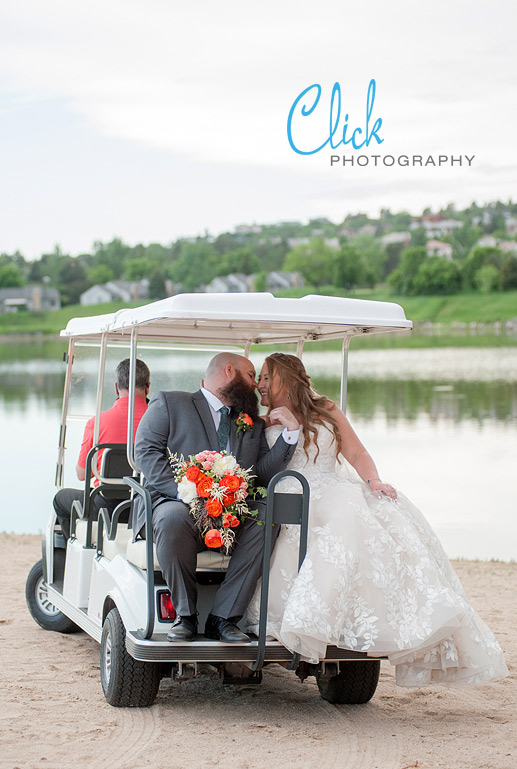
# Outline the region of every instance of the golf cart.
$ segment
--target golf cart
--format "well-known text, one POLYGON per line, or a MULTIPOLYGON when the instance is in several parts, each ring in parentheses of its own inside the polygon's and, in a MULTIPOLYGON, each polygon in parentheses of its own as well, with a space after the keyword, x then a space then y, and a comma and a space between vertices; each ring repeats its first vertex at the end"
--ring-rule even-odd
MULTIPOLYGON (((247 356, 261 344, 278 349, 292 344, 301 358, 305 343, 321 340, 341 340, 341 406, 345 410, 349 344, 353 336, 412 329, 401 308, 396 304, 321 296, 286 299, 264 294, 185 294, 114 314, 71 320, 61 335, 69 341, 55 486, 75 485, 66 470, 74 467, 85 421, 95 413, 94 445, 88 455, 83 500, 72 505, 70 538, 65 540, 54 513, 50 515, 43 540, 43 557, 29 573, 26 590, 28 606, 35 621, 45 629, 68 633, 81 629, 100 643, 102 689, 108 702, 114 706, 151 706, 164 676, 180 681, 197 674, 203 664, 218 668, 223 683, 260 684, 263 666, 273 662, 294 670, 300 680, 314 674, 322 697, 333 703, 361 704, 370 700, 376 690, 381 662, 362 653, 329 646, 320 664, 309 664, 266 635, 266 615, 272 522, 301 526, 299 562, 303 560, 307 541, 309 486, 301 474, 286 470, 273 478, 268 489, 259 634, 246 644, 225 644, 199 635, 190 643, 169 643, 166 637, 176 614, 162 576, 151 537, 134 543, 129 525, 131 498, 138 494, 145 500, 147 531, 151 531, 151 502, 135 461, 133 439, 136 358, 143 358, 151 370, 152 390, 196 390, 209 360, 217 351, 230 350, 247 356), (99 444, 99 414, 112 405, 111 384, 116 363, 130 357, 130 389, 127 444, 99 444), (287 474, 294 475, 300 483, 300 494, 274 493, 275 485, 287 474), (120 500, 112 511, 94 504, 95 496, 120 500), (103 450, 101 471, 97 471, 97 453, 103 450), (100 484, 92 486, 91 475, 97 476, 100 484), (73 461, 64 461, 71 450, 73 461)), ((223 577, 230 558, 213 549, 199 553, 197 568, 199 621, 202 626, 223 577)))

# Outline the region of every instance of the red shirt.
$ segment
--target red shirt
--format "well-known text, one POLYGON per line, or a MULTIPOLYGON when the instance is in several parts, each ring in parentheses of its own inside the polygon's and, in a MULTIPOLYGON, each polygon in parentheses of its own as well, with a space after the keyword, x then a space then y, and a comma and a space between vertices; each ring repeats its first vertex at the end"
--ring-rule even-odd
MULTIPOLYGON (((101 413, 98 443, 127 443, 127 426, 129 402, 129 396, 117 398, 113 407, 101 413)), ((95 420, 93 416, 86 424, 78 460, 79 467, 85 468, 87 455, 93 445, 94 425, 95 420)), ((133 439, 140 421, 147 408, 147 403, 145 397, 135 396, 134 430, 133 439)), ((97 459, 97 467, 100 474, 103 451, 99 451, 97 459)), ((99 482, 95 477, 94 485, 98 486, 99 482)))

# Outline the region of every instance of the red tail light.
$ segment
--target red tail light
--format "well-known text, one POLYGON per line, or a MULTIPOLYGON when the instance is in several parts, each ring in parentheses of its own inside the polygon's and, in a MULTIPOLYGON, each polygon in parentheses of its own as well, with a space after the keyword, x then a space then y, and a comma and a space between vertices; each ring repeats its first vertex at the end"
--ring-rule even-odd
POLYGON ((169 591, 164 591, 159 593, 159 613, 161 621, 173 621, 176 617, 176 612, 173 606, 170 593, 169 591))

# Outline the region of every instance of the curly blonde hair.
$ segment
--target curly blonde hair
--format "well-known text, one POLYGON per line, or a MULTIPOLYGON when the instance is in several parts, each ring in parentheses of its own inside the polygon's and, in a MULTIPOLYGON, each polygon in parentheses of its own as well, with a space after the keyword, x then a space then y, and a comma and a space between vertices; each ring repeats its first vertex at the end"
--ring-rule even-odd
MULTIPOLYGON (((332 413, 336 408, 335 404, 324 396, 320 396, 311 386, 310 378, 301 360, 293 355, 281 353, 274 353, 266 358, 265 362, 267 366, 270 382, 273 376, 278 376, 281 387, 287 387, 293 411, 300 417, 304 436, 304 449, 308 460, 308 449, 313 438, 317 449, 316 458, 319 454, 319 448, 317 440, 318 432, 318 425, 331 424, 336 446, 336 458, 338 462, 341 448, 341 438, 339 428, 336 420, 332 413)), ((269 401, 271 405, 271 383, 269 389, 269 401)), ((270 404, 268 414, 272 407, 270 404)))

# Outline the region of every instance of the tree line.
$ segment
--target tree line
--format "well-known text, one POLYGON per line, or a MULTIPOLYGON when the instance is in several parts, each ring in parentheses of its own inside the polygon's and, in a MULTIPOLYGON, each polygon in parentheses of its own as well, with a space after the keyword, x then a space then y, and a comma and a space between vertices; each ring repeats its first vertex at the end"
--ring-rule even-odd
POLYGON ((22 286, 29 283, 46 283, 59 289, 63 305, 78 303, 80 295, 91 286, 115 280, 134 281, 149 279, 149 299, 158 299, 167 295, 167 281, 172 281, 179 292, 198 291, 216 277, 236 273, 254 276, 254 290, 265 290, 267 272, 280 270, 301 272, 308 287, 332 286, 352 291, 358 287, 372 287, 387 283, 394 293, 406 295, 455 293, 464 290, 490 291, 517 289, 517 257, 496 247, 481 247, 475 244, 487 233, 500 240, 513 240, 506 234, 506 221, 517 214, 517 204, 497 202, 484 206, 473 205, 458 212, 451 203, 437 214, 462 222, 450 235, 441 239, 451 244, 452 258, 428 256, 425 245, 428 237, 423 226, 414 227, 414 218, 407 212, 394 213, 384 208, 377 220, 361 214, 347 216, 341 224, 335 224, 324 218, 313 219, 306 223, 286 222, 242 228, 213 237, 206 234, 197 238, 181 239, 168 245, 156 244, 130 246, 117 237, 107 243, 95 242, 91 252, 74 256, 65 253, 58 247, 33 261, 26 260, 20 252, 0 254, 0 288, 22 286), (399 242, 383 245, 382 236, 390 232, 410 232, 410 245, 399 242))

